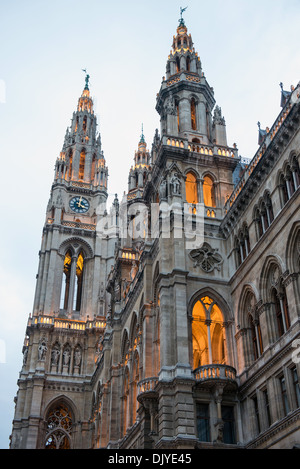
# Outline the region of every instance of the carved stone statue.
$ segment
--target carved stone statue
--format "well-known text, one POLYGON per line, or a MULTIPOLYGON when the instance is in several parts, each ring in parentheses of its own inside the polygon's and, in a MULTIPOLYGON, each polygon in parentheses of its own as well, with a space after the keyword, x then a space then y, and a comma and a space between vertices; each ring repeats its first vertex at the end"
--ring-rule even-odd
POLYGON ((44 361, 46 356, 47 348, 46 343, 43 341, 41 341, 38 348, 38 359, 42 361, 44 361))
POLYGON ((57 365, 60 354, 59 346, 57 344, 53 349, 51 355, 51 364, 53 365, 57 365))
POLYGON ((179 179, 175 173, 172 177, 170 182, 171 190, 172 195, 180 195, 181 191, 181 183, 179 179))
POLYGON ((163 180, 160 185, 159 190, 160 200, 166 199, 167 195, 167 181, 165 180, 163 180))
POLYGON ((131 280, 133 281, 135 277, 138 270, 138 268, 136 262, 133 262, 133 263, 130 273, 131 280))
POLYGON ((164 107, 165 113, 169 115, 175 115, 176 113, 176 111, 174 101, 172 97, 169 97, 166 101, 164 107))
POLYGON ((66 348, 63 354, 64 360, 64 365, 68 365, 70 360, 70 350, 67 348, 66 348))
POLYGON ((23 358, 23 365, 25 365, 27 361, 28 353, 28 347, 26 347, 24 351, 23 358))
POLYGON ((74 358, 75 362, 75 366, 80 366, 81 362, 81 351, 79 347, 75 350, 75 356, 74 358))

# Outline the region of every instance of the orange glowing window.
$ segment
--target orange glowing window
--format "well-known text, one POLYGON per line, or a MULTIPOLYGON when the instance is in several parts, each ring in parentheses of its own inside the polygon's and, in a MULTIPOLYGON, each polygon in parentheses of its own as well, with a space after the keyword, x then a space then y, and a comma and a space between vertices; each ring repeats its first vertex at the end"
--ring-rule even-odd
POLYGON ((209 297, 206 296, 198 300, 195 304, 193 310, 192 332, 193 342, 193 365, 194 369, 212 363, 225 364, 225 347, 224 324, 224 320, 222 312, 218 305, 209 297))
POLYGON ((186 177, 185 190, 186 188, 186 199, 187 203, 193 204, 197 204, 198 203, 197 186, 197 181, 195 175, 192 173, 188 173, 186 177))
POLYGON ((215 196, 214 185, 212 178, 209 176, 205 176, 204 179, 203 186, 203 190, 204 202, 205 206, 216 208, 215 196))
POLYGON ((196 130, 197 129, 196 120, 196 104, 194 99, 192 99, 191 104, 191 124, 192 130, 196 130))
POLYGON ((78 176, 82 181, 84 178, 85 160, 85 152, 83 149, 82 152, 80 154, 79 172, 78 176))
POLYGON ((96 155, 93 155, 92 163, 91 174, 91 180, 93 181, 95 176, 95 172, 96 160, 96 155))
POLYGON ((72 177, 72 165, 73 159, 72 152, 70 152, 69 157, 69 171, 68 173, 69 181, 72 177))
POLYGON ((86 132, 87 126, 87 118, 85 115, 83 122, 83 131, 86 132))

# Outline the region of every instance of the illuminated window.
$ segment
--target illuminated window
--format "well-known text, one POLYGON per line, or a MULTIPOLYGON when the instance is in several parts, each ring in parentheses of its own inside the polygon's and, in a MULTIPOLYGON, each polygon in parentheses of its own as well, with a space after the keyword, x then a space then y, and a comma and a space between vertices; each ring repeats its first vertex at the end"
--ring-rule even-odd
POLYGON ((87 117, 85 116, 83 120, 83 131, 86 132, 87 126, 87 117))
POLYGON ((176 57, 176 68, 177 74, 180 70, 180 61, 179 57, 176 57))
POLYGON ((73 309, 76 311, 80 311, 82 295, 82 288, 83 272, 83 268, 84 260, 82 252, 81 252, 78 257, 76 267, 76 281, 75 285, 74 302, 73 309))
POLYGON ((83 253, 81 251, 76 260, 75 256, 72 260, 72 254, 70 250, 68 250, 65 256, 64 262, 62 283, 61 292, 60 308, 66 310, 69 308, 73 308, 73 310, 80 311, 82 292, 83 271, 84 261, 83 253), (72 262, 74 262, 74 266, 72 268, 72 262), (76 264, 76 270, 75 267, 75 262, 76 264))
POLYGON ((68 175, 69 181, 72 177, 72 170, 73 156, 72 151, 70 151, 69 156, 69 168, 68 175))
POLYGON ((203 297, 195 303, 193 310, 192 332, 193 342, 193 365, 194 369, 206 365, 216 363, 221 364, 225 364, 224 332, 223 334, 223 316, 221 311, 217 304, 209 297, 203 297))
POLYGON ((192 130, 196 130, 197 129, 196 116, 196 104, 194 98, 191 101, 191 124, 192 130))
POLYGON ((82 150, 80 154, 79 170, 79 174, 78 176, 80 180, 82 180, 84 179, 85 161, 85 150, 82 150))
POLYGON ((62 289, 61 296, 61 309, 66 309, 68 308, 68 304, 70 289, 70 280, 71 268, 72 256, 71 251, 68 251, 65 256, 64 262, 63 273, 62 289))
POLYGON ((203 186, 203 190, 204 202, 205 206, 216 208, 215 194, 214 187, 214 183, 211 177, 207 175, 204 178, 203 186))
POLYGON ((188 173, 186 177, 185 190, 186 188, 186 199, 187 203, 192 204, 197 204, 198 202, 197 185, 197 181, 195 175, 192 173, 188 173))

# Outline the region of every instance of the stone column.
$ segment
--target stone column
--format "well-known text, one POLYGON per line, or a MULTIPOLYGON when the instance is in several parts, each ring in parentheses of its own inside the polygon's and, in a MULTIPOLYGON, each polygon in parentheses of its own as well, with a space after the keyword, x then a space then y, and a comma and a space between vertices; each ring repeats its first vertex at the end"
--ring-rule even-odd
MULTIPOLYGON (((197 109, 198 117, 197 119, 199 131, 202 135, 207 137, 207 127, 206 110, 206 106, 205 102, 201 101, 198 102, 197 109)), ((206 143, 208 142, 203 142, 206 143)))
POLYGON ((179 103, 179 108, 180 128, 180 133, 186 132, 191 130, 191 116, 190 101, 186 98, 182 98, 179 103))

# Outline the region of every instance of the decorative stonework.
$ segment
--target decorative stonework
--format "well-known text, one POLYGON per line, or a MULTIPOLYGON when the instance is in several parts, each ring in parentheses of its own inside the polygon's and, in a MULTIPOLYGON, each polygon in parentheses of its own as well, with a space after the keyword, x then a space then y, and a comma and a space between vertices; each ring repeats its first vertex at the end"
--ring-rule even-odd
POLYGON ((202 247, 191 251, 190 256, 194 263, 194 267, 200 266, 205 273, 213 272, 216 268, 219 272, 221 269, 221 265, 223 262, 223 257, 219 254, 217 249, 213 249, 208 243, 204 243, 202 247))

